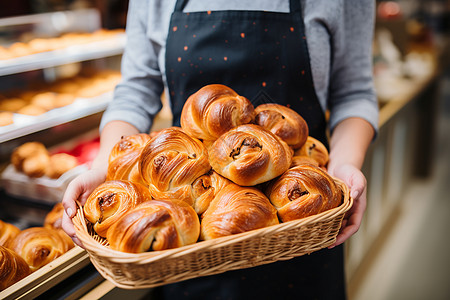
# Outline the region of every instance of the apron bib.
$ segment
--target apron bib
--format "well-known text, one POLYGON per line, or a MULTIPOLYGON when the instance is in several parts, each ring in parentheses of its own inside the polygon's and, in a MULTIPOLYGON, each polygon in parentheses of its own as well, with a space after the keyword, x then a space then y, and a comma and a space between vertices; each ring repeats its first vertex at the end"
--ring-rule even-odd
MULTIPOLYGON (((285 13, 258 11, 213 11, 182 13, 187 0, 178 0, 171 18, 166 46, 166 74, 175 126, 179 126, 181 111, 187 98, 205 85, 216 83, 227 85, 241 95, 249 99, 255 107, 260 104, 273 102, 288 106, 298 112, 307 121, 310 135, 328 145, 326 137, 326 121, 314 89, 300 1, 290 0, 290 13, 285 13)), ((226 272, 218 275, 203 277, 155 288, 153 299, 345 299, 345 287, 342 245, 331 250, 325 249, 301 257, 247 269, 226 272)))

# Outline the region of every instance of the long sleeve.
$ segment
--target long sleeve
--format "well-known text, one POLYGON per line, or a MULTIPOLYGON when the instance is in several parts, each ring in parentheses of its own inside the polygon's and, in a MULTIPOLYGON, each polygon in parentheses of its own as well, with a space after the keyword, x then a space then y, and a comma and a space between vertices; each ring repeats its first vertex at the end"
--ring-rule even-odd
POLYGON ((164 88, 162 74, 158 62, 158 58, 161 47, 156 43, 152 43, 147 34, 149 18, 148 16, 149 12, 148 1, 131 0, 128 11, 126 32, 127 36, 127 42, 122 60, 121 73, 122 71, 122 80, 117 86, 114 92, 114 96, 103 116, 100 126, 100 130, 109 122, 115 120, 125 121, 133 125, 142 132, 149 132, 152 124, 153 117, 159 112, 162 107, 160 97, 164 88))
POLYGON ((378 128, 378 106, 373 84, 372 57, 372 45, 374 22, 374 9, 375 1, 369 0, 365 1, 357 0, 346 0, 342 2, 343 10, 337 21, 344 25, 336 27, 336 31, 332 33, 333 41, 331 61, 331 66, 328 104, 330 111, 330 126, 331 130, 340 122, 345 119, 351 117, 359 117, 369 122, 377 132, 378 128))

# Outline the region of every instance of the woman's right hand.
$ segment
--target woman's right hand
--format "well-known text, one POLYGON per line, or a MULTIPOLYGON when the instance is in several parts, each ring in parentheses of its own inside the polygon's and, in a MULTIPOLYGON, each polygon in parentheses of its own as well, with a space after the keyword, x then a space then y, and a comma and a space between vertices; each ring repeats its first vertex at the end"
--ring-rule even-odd
POLYGON ((83 247, 81 241, 77 238, 72 220, 72 218, 76 215, 77 207, 76 202, 83 206, 84 204, 91 193, 95 188, 105 181, 106 173, 100 169, 91 169, 86 172, 77 176, 77 177, 70 182, 65 192, 62 202, 64 208, 64 212, 62 222, 62 228, 72 239, 77 246, 83 247))

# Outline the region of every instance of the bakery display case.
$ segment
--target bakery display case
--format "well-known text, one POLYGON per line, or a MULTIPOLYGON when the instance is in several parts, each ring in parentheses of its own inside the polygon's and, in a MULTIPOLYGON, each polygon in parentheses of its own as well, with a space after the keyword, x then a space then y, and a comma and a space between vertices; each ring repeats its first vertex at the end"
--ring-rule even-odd
MULTIPOLYGON (((98 126, 101 115, 112 97, 112 91, 120 79, 119 64, 126 40, 124 29, 109 30, 101 28, 100 14, 95 8, 5 18, 0 20, 0 183, 0 220, 14 225, 22 232, 29 228, 44 227, 44 221, 56 203, 60 201, 68 182, 87 167, 98 149, 98 126), (28 173, 13 164, 13 152, 23 145, 37 143, 46 148, 44 158, 46 166, 44 173, 28 173), (58 160, 58 156, 60 160, 54 164, 61 166, 68 164, 66 169, 52 175, 49 169, 52 159, 58 160)), ((0 291, 0 299, 28 299, 77 298, 102 281, 101 277, 92 266, 85 251, 78 247, 74 247, 12 285, 0 291)), ((36 162, 29 162, 28 166, 36 166, 36 162)))

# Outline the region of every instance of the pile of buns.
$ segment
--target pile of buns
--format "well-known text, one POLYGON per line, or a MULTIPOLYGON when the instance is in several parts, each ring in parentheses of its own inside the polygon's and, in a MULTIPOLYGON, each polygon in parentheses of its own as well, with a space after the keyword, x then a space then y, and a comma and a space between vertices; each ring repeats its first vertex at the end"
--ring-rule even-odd
POLYGON ((62 49, 76 45, 80 45, 103 40, 116 36, 117 34, 124 33, 123 29, 101 29, 91 33, 87 32, 81 32, 65 33, 58 37, 44 38, 33 38, 26 42, 16 42, 7 47, 0 46, 0 60, 6 60, 38 53, 62 49))
POLYGON ((61 175, 74 168, 78 165, 78 161, 75 156, 65 153, 61 153, 51 154, 45 146, 45 145, 36 141, 28 142, 21 145, 14 149, 11 155, 11 163, 17 172, 20 172, 32 178, 36 178, 46 176, 52 179, 58 179, 61 175))
POLYGON ((6 126, 14 123, 13 113, 31 116, 36 116, 41 115, 51 110, 63 107, 73 103, 78 98, 92 98, 113 90, 120 80, 121 76, 120 72, 112 70, 104 70, 102 71, 97 71, 91 74, 85 74, 63 79, 47 84, 38 83, 31 85, 28 89, 20 91, 11 91, 0 96, 0 126, 6 126))
POLYGON ((63 211, 62 203, 57 203, 47 215, 44 222, 44 226, 40 227, 33 227, 21 230, 12 224, 0 220, 0 291, 10 286, 59 257, 75 246, 72 241, 61 228, 61 223, 63 211))
POLYGON ((250 101, 223 84, 207 85, 189 97, 183 108, 181 116, 181 127, 173 127, 149 134, 140 134, 124 137, 115 145, 110 154, 106 181, 96 188, 88 198, 83 208, 85 217, 97 234, 106 239, 112 249, 132 253, 168 249, 225 236, 227 236, 310 216, 337 207, 342 203, 343 193, 332 177, 327 174, 328 151, 323 144, 309 135, 308 126, 303 118, 290 108, 276 104, 265 104, 254 108, 250 101))

